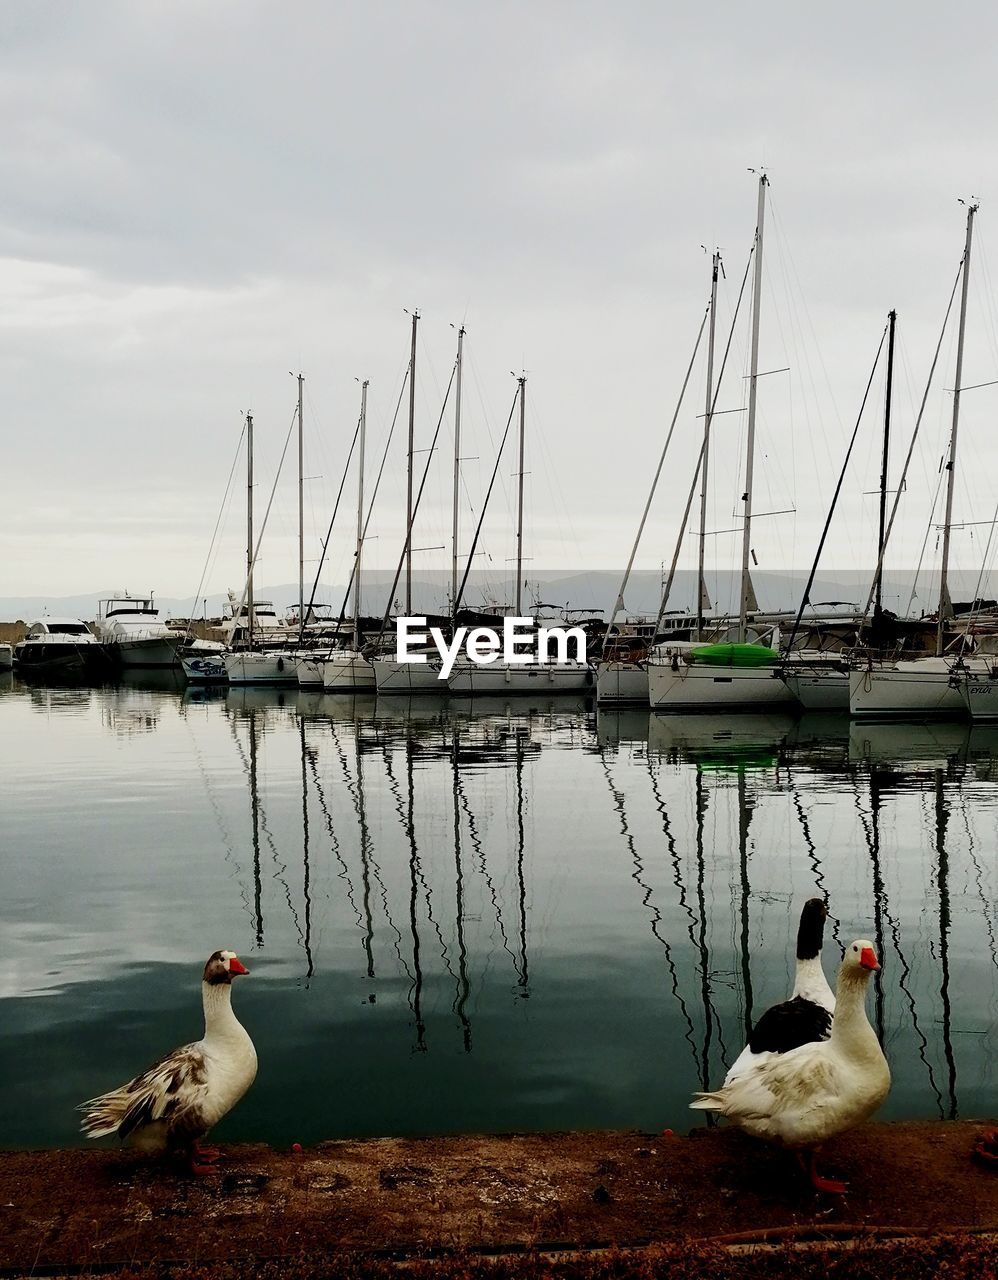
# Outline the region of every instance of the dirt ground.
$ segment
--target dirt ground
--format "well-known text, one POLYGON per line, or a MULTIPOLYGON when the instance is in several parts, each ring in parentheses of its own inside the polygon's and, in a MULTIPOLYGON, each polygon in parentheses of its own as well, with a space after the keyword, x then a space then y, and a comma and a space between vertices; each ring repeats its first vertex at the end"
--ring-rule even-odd
MULTIPOLYGON (((965 1122, 867 1125, 829 1146, 822 1171, 849 1179, 850 1191, 841 1197, 815 1195, 791 1158, 728 1129, 696 1130, 690 1134, 586 1133, 329 1142, 299 1153, 254 1146, 227 1147, 218 1175, 195 1179, 168 1165, 149 1163, 129 1152, 105 1149, 0 1153, 0 1268, 6 1275, 129 1272, 175 1264, 205 1274, 242 1275, 272 1259, 276 1274, 347 1274, 356 1258, 436 1258, 435 1274, 444 1274, 444 1259, 523 1256, 574 1257, 570 1275, 674 1274, 668 1269, 622 1271, 617 1253, 612 1270, 578 1269, 578 1251, 644 1248, 656 1242, 670 1249, 724 1247, 726 1257, 745 1260, 749 1245, 827 1240, 927 1240, 950 1234, 976 1239, 986 1258, 998 1238, 998 1169, 971 1158, 980 1126, 965 1122), (308 1268, 308 1259, 324 1261, 319 1272, 308 1268)), ((730 1273, 715 1262, 703 1272, 717 1278, 730 1273)), ((694 1274, 689 1259, 676 1274, 694 1274)), ((879 1266, 879 1275, 909 1274, 879 1266)))

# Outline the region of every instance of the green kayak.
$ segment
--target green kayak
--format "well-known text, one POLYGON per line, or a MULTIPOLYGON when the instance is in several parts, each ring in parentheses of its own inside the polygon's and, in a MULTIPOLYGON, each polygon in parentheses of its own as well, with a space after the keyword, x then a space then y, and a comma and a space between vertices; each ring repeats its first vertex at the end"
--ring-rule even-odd
POLYGON ((751 668, 772 666, 781 660, 778 652, 764 645, 748 643, 721 643, 697 647, 689 652, 692 662, 698 665, 723 666, 742 668, 751 668))

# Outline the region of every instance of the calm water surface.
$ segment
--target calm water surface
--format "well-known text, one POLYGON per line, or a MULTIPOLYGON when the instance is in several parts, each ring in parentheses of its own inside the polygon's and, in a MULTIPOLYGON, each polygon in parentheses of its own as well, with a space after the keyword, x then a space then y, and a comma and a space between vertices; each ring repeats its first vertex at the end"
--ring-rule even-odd
POLYGON ((76 1103, 125 1080, 166 1050, 201 1033, 199 971, 211 950, 236 949, 253 973, 236 987, 236 1005, 260 1052, 259 1079, 218 1135, 284 1144, 338 1136, 635 1126, 688 1128, 700 1121, 685 1108, 691 1090, 718 1083, 743 1044, 748 1022, 789 991, 799 906, 818 889, 831 903, 825 965, 831 975, 841 943, 869 935, 885 966, 869 1002, 895 1075, 886 1117, 972 1117, 996 1112, 998 732, 955 725, 854 727, 835 718, 659 718, 646 713, 598 714, 583 705, 379 700, 260 690, 201 693, 137 684, 105 689, 38 689, 0 678, 0 1145, 78 1143, 76 1103))

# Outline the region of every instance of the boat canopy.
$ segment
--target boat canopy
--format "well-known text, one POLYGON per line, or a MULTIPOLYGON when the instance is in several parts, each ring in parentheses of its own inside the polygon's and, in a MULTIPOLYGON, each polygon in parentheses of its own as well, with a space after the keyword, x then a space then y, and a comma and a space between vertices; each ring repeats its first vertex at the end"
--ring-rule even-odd
POLYGON ((101 602, 103 617, 108 618, 115 615, 128 614, 150 615, 158 618, 158 611, 152 598, 125 597, 111 598, 101 602))
POLYGON ((48 617, 43 620, 38 620, 30 625, 27 632, 27 636, 33 636, 51 634, 69 634, 73 635, 90 634, 89 628, 81 620, 48 617))

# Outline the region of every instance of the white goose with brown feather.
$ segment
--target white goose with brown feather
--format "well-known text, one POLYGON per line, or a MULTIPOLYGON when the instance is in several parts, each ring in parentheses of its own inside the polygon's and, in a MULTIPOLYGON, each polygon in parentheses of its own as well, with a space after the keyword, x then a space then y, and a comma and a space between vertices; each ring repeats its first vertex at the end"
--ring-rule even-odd
POLYGON ((231 983, 235 976, 249 973, 233 951, 216 951, 205 964, 202 983, 205 1030, 202 1039, 175 1049, 125 1085, 83 1103, 79 1109, 85 1114, 81 1126, 89 1138, 114 1135, 143 1150, 156 1153, 174 1151, 188 1154, 193 1172, 204 1173, 218 1153, 200 1146, 200 1139, 234 1107, 253 1083, 257 1070, 257 1054, 248 1033, 237 1019, 231 1007, 231 983))

